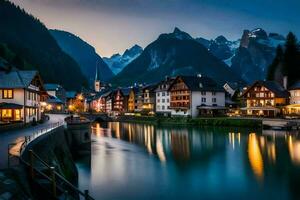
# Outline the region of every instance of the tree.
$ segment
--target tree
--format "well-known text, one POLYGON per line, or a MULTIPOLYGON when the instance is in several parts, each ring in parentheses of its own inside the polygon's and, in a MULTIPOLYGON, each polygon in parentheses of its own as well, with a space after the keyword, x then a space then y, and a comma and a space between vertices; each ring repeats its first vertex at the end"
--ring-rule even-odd
MULTIPOLYGON (((279 44, 276 50, 276 55, 272 63, 268 68, 267 76, 267 80, 271 80, 271 81, 275 80, 276 72, 278 72, 279 69, 278 69, 281 64, 283 61, 283 55, 284 53, 282 48, 279 44)), ((283 69, 280 69, 280 73, 282 70, 283 69)))
POLYGON ((283 74, 284 76, 288 76, 289 80, 289 86, 291 85, 298 80, 300 80, 300 62, 299 55, 300 57, 299 47, 297 43, 297 39, 295 35, 291 32, 287 35, 287 37, 285 47, 286 48, 284 53, 283 66, 283 74))

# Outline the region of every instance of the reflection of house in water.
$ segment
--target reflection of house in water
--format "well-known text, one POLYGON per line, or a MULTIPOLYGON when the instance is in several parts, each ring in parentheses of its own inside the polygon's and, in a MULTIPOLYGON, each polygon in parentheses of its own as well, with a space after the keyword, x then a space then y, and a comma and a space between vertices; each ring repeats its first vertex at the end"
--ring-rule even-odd
POLYGON ((190 157, 190 145, 189 141, 188 132, 187 131, 179 130, 181 131, 173 130, 171 133, 171 146, 173 155, 176 160, 188 160, 190 157))
POLYGON ((288 147, 291 160, 294 164, 300 166, 300 140, 290 135, 289 135, 287 139, 288 141, 288 147))
POLYGON ((255 133, 251 133, 250 135, 249 133, 248 146, 248 156, 250 164, 251 167, 254 174, 258 180, 262 180, 263 179, 264 171, 264 164, 262 154, 260 149, 259 142, 258 138, 255 133))

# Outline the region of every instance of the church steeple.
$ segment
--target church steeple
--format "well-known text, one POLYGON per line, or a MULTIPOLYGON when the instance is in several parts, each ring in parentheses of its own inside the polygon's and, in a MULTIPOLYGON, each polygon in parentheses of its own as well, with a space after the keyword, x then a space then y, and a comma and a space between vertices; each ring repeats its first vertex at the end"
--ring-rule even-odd
POLYGON ((98 66, 96 62, 96 70, 94 84, 94 89, 96 92, 100 92, 101 87, 100 82, 101 84, 100 80, 100 77, 98 75, 98 66))

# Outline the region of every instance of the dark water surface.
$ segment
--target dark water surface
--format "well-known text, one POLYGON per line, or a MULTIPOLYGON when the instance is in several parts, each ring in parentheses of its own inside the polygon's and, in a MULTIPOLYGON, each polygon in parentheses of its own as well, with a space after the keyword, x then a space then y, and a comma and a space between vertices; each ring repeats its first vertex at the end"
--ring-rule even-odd
POLYGON ((93 197, 100 200, 155 199, 300 199, 300 134, 296 132, 285 132, 277 133, 270 131, 259 133, 252 130, 244 130, 223 128, 159 127, 149 125, 112 122, 114 123, 93 124, 93 140, 91 157, 86 157, 77 162, 79 173, 79 185, 81 189, 88 189, 93 197))

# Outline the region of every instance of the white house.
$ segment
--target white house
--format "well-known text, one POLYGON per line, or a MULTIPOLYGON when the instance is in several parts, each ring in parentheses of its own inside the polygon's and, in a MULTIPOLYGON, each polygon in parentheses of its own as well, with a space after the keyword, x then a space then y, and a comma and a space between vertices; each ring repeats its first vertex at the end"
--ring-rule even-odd
POLYGON ((21 71, 14 69, 10 71, 0 71, 0 121, 5 123, 10 122, 18 122, 23 121, 24 123, 28 123, 34 120, 41 120, 41 105, 40 103, 42 98, 46 93, 43 86, 42 81, 37 71, 21 71))
POLYGON ((163 81, 158 84, 157 87, 155 91, 156 95, 156 112, 157 114, 161 114, 167 116, 168 116, 171 114, 170 103, 170 92, 168 91, 171 84, 174 80, 174 78, 165 78, 167 79, 163 81))
POLYGON ((300 81, 297 82, 291 86, 288 90, 290 94, 289 104, 290 102, 290 104, 286 106, 286 108, 287 114, 296 115, 300 115, 300 81))
POLYGON ((198 75, 199 76, 178 76, 171 85, 169 89, 170 95, 170 108, 172 116, 189 116, 193 117, 210 115, 214 116, 223 113, 225 109, 225 93, 224 89, 220 86, 213 80, 211 78, 198 75))

